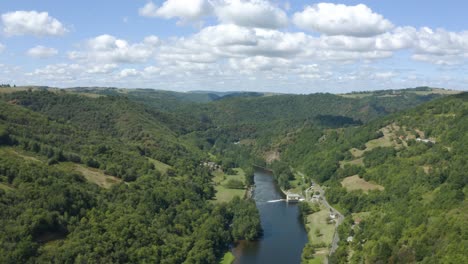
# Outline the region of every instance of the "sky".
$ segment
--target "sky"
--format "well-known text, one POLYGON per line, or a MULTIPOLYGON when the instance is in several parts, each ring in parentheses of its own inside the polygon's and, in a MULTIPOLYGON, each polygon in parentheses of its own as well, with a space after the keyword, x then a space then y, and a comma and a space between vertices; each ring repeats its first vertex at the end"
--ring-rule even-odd
POLYGON ((429 1, 372 0, 364 1, 347 0, 326 2, 305 0, 130 0, 70 1, 48 0, 1 0, 0 5, 0 82, 19 85, 43 85, 57 87, 96 86, 131 88, 149 88, 179 91, 202 90, 229 91, 254 91, 308 94, 318 92, 338 93, 367 90, 394 89, 425 86, 467 90, 468 72, 468 20, 465 13, 468 8, 468 1, 461 0, 429 1))

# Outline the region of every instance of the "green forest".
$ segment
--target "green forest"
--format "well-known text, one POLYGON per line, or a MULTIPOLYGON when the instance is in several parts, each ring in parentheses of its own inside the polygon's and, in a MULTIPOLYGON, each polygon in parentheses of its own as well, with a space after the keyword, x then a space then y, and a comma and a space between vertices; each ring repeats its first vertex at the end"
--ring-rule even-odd
MULTIPOLYGON (((5 87, 0 95, 0 263, 217 263, 237 240, 256 240, 263 234, 258 211, 252 199, 240 197, 224 202, 214 202, 217 193, 214 178, 216 173, 234 174, 240 169, 245 172, 245 180, 227 180, 226 188, 241 190, 254 184, 253 166, 266 166, 273 170, 278 186, 288 190, 296 170, 302 171, 308 180, 317 182, 324 186, 328 200, 346 217, 338 229, 340 240, 338 250, 328 259, 332 263, 466 263, 468 212, 466 200, 468 132, 468 94, 444 95, 425 88, 342 95, 322 94, 300 95, 249 93, 219 93, 211 92, 181 93, 143 89, 91 88, 56 89, 40 87, 17 90, 5 87), (342 183, 347 177, 355 176, 383 187, 378 190, 350 190, 342 183), (269 160, 268 153, 278 153, 277 158, 269 160)), ((305 214, 313 212, 303 205, 305 214)), ((313 247, 313 240, 305 248, 313 247)))

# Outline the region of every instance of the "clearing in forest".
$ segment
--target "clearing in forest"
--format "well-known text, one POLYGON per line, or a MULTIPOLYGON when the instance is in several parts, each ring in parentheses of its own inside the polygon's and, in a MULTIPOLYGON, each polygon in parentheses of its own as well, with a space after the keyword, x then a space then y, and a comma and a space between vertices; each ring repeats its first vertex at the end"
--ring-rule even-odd
POLYGON ((0 190, 4 190, 6 192, 14 191, 15 189, 12 187, 11 187, 5 183, 0 183, 0 190))
MULTIPOLYGON (((362 157, 365 152, 369 151, 378 147, 393 147, 397 149, 407 145, 405 141, 398 140, 397 131, 399 131, 402 129, 396 124, 391 124, 385 127, 384 127, 379 130, 383 133, 383 136, 379 138, 368 141, 365 145, 366 149, 362 150, 355 148, 350 149, 351 154, 356 158, 362 157)), ((404 132, 404 127, 403 130, 404 132)))
POLYGON ((76 164, 74 164, 74 170, 80 173, 89 181, 96 184, 101 187, 104 188, 109 189, 115 184, 122 182, 122 180, 116 177, 107 175, 102 172, 101 170, 90 168, 88 168, 84 166, 76 164))
POLYGON ((341 184, 348 191, 361 190, 365 193, 366 193, 371 190, 380 190, 380 191, 384 190, 384 187, 380 185, 374 183, 368 182, 356 175, 348 177, 344 178, 341 184))
POLYGON ((231 201, 234 197, 238 196, 243 199, 246 191, 244 187, 244 189, 233 189, 227 187, 227 183, 231 180, 241 181, 243 184, 245 180, 245 175, 244 171, 240 168, 235 168, 236 174, 234 175, 229 175, 220 170, 213 171, 214 178, 213 176, 213 181, 215 185, 216 195, 215 202, 227 202, 231 201))
POLYGON ((325 247, 316 249, 316 257, 324 256, 328 256, 328 246, 332 243, 335 227, 335 223, 329 221, 330 211, 324 206, 320 204, 320 211, 314 213, 307 216, 307 221, 306 225, 308 232, 309 241, 313 244, 324 244, 325 247))
POLYGON ((158 170, 161 174, 165 174, 166 173, 168 169, 172 168, 171 166, 167 164, 157 160, 150 158, 147 159, 155 166, 156 170, 158 170))

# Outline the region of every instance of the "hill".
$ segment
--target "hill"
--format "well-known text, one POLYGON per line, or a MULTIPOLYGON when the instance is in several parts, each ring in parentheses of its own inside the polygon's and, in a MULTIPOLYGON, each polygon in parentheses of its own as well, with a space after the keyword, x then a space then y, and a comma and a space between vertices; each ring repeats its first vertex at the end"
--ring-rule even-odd
MULTIPOLYGON (((214 263, 220 259, 234 240, 258 238, 261 230, 258 213, 252 201, 223 196, 215 202, 216 192, 232 184, 237 188, 252 184, 252 163, 264 165, 266 154, 280 186, 297 185, 290 167, 306 173, 305 181, 313 179, 325 186, 328 200, 347 217, 339 230, 340 238, 354 237, 353 243, 341 242, 331 261, 378 262, 464 262, 463 247, 464 236, 466 221, 466 166, 467 94, 448 95, 421 88, 395 92, 375 92, 357 98, 328 94, 296 95, 273 95, 240 92, 221 94, 208 92, 180 93, 140 89, 90 88, 57 89, 46 87, 0 88, 0 262, 10 263, 47 262, 101 262, 214 263), (237 174, 234 181, 226 181, 224 174, 237 174)), ((293 186, 299 190, 308 186, 293 186)))
POLYGON ((260 231, 258 213, 252 201, 237 200, 215 205, 211 202, 215 194, 210 171, 200 163, 208 155, 180 137, 187 125, 176 116, 151 109, 120 96, 85 96, 66 92, 41 89, 2 94, 0 102, 0 263, 96 262, 111 263, 146 262, 167 263, 198 263, 203 261, 213 263, 220 259, 233 241, 240 239, 255 239, 260 231))
POLYGON ((318 181, 327 186, 327 199, 347 217, 339 229, 340 241, 338 250, 329 260, 335 263, 349 262, 354 263, 462 263, 468 261, 465 252, 466 244, 467 207, 466 194, 467 178, 464 174, 468 168, 465 161, 468 156, 468 114, 468 94, 464 93, 435 100, 411 109, 377 119, 363 126, 325 130, 311 126, 299 133, 286 145, 282 146, 282 161, 306 172, 309 178, 318 181))

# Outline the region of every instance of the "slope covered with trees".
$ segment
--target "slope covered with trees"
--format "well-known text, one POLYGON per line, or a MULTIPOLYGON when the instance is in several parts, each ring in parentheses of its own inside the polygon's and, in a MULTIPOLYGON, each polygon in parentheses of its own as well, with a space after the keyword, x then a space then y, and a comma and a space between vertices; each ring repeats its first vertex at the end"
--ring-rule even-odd
POLYGON ((291 166, 304 172, 309 177, 327 186, 327 198, 348 217, 338 231, 342 238, 354 236, 353 243, 347 243, 342 239, 338 250, 331 260, 337 262, 349 261, 357 263, 415 262, 432 263, 466 261, 463 251, 466 246, 466 171, 468 115, 466 94, 432 100, 441 96, 425 90, 420 94, 411 91, 345 96, 327 94, 263 96, 259 94, 239 93, 223 95, 201 93, 188 95, 150 90, 76 89, 68 91, 43 88, 36 88, 0 94, 0 263, 73 262, 100 262, 213 263, 220 259, 233 241, 243 239, 256 239, 261 233, 259 215, 252 200, 234 199, 227 203, 212 203, 215 192, 212 173, 205 163, 212 160, 227 172, 241 166, 247 174, 244 185, 253 184, 251 163, 264 165, 263 154, 273 148, 281 159, 269 165, 275 170, 278 183, 286 189, 293 176, 291 166), (349 191, 341 184, 344 178, 357 175, 366 181, 383 186, 383 190, 349 191), (92 177, 98 177, 105 185, 95 185, 92 177), (363 221, 351 228, 357 218, 363 221))
POLYGON ((213 204, 214 191, 209 170, 199 164, 207 156, 195 146, 179 137, 183 132, 177 119, 172 119, 168 114, 149 109, 121 97, 105 97, 91 98, 67 93, 42 91, 27 91, 4 95, 0 104, 0 202, 1 211, 0 238, 1 251, 0 263, 60 263, 83 262, 111 263, 146 262, 169 263, 212 263, 221 258, 232 242, 239 239, 256 239, 261 231, 257 209, 250 200, 235 200, 226 204, 213 204), (92 170, 123 179, 121 183, 115 182, 110 189, 100 188, 88 180, 82 172, 92 170), (162 174, 155 165, 155 159, 172 167, 162 174))
POLYGON ((466 198, 468 143, 468 94, 464 93, 429 102, 413 109, 378 119, 364 126, 341 129, 322 129, 310 126, 296 136, 292 143, 284 147, 283 160, 305 172, 310 178, 320 182, 327 186, 327 197, 330 202, 337 206, 346 217, 345 222, 339 227, 340 243, 337 251, 329 260, 335 263, 463 263, 467 261, 466 251, 467 241, 467 202, 466 198), (343 185, 343 179, 354 175, 383 187, 372 190, 347 190, 343 185))

